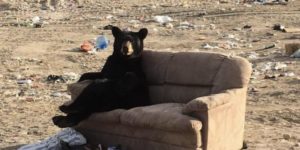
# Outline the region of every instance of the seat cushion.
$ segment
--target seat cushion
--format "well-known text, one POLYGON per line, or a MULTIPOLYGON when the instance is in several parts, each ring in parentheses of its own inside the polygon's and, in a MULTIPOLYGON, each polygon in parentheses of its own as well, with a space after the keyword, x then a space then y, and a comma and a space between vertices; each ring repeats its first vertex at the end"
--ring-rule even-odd
POLYGON ((185 104, 175 103, 166 103, 162 104, 158 104, 149 106, 141 107, 137 107, 126 111, 121 114, 121 124, 145 128, 149 128, 163 130, 167 131, 186 132, 200 132, 202 125, 200 121, 195 118, 185 115, 182 114, 182 109, 185 104))

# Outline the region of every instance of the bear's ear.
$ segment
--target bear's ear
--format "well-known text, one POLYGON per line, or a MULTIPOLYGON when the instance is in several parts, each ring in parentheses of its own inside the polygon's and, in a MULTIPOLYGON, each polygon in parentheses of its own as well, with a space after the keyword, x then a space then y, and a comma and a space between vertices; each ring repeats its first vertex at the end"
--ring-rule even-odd
POLYGON ((119 36, 122 32, 118 27, 114 26, 112 28, 112 33, 115 38, 119 36))
POLYGON ((138 35, 140 38, 140 39, 144 40, 142 39, 145 39, 148 33, 148 30, 145 28, 143 28, 139 30, 138 35))

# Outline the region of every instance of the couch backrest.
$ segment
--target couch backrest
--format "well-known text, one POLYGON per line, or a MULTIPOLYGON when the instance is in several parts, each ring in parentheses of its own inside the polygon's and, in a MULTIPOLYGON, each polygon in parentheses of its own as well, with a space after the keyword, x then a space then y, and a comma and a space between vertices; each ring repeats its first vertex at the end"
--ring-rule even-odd
POLYGON ((169 52, 143 51, 143 67, 149 86, 150 98, 153 104, 171 102, 186 103, 191 100, 198 97, 220 92, 227 89, 235 88, 239 88, 247 86, 251 72, 251 65, 247 60, 240 57, 230 57, 222 54, 201 52, 179 52, 175 53, 169 52))

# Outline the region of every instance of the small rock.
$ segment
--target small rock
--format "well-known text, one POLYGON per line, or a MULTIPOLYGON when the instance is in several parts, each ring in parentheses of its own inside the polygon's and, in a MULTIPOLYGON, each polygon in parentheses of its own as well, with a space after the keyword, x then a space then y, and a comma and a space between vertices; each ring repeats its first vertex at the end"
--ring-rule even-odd
POLYGON ((214 24, 210 24, 209 27, 211 30, 215 30, 216 29, 216 25, 214 24))
POLYGON ((245 29, 249 29, 253 27, 250 25, 246 25, 242 28, 245 29))
POLYGON ((241 31, 243 29, 239 28, 235 28, 231 30, 235 31, 241 31))
POLYGON ((287 134, 283 134, 283 138, 288 141, 289 140, 291 139, 291 135, 287 134))

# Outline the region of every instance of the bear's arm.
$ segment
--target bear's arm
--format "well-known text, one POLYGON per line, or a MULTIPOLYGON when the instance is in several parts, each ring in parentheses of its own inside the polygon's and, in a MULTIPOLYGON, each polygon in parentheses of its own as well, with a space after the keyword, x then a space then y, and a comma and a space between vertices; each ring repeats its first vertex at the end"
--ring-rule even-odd
POLYGON ((92 72, 84 73, 80 78, 78 81, 79 82, 85 80, 90 80, 103 79, 105 75, 106 74, 107 74, 112 66, 112 59, 113 58, 109 57, 108 58, 101 71, 102 72, 92 72))

